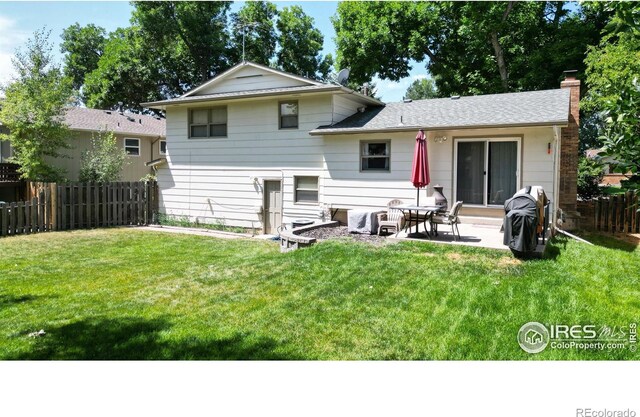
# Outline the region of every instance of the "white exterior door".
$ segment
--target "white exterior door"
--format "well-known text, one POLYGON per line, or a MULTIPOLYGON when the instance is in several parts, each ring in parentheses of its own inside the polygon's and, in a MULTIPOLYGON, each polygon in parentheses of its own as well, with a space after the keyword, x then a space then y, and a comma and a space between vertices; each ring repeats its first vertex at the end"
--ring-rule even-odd
POLYGON ((264 230, 266 234, 276 234, 279 226, 281 226, 282 214, 282 200, 281 181, 269 180, 264 180, 264 187, 264 230))

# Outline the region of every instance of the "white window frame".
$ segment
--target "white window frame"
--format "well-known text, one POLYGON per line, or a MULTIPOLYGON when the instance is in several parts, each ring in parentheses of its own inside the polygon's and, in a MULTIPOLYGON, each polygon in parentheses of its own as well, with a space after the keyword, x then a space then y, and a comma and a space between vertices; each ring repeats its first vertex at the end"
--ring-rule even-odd
POLYGON ((464 204, 468 207, 501 208, 504 206, 488 204, 487 198, 489 158, 489 142, 517 142, 516 183, 516 191, 522 188, 522 138, 521 136, 514 136, 512 137, 475 137, 453 138, 454 143, 453 170, 453 199, 457 200, 457 193, 458 143, 465 142, 484 142, 484 171, 485 173, 483 181, 483 204, 464 204))
POLYGON ((378 140, 363 140, 359 141, 359 147, 358 152, 359 156, 358 160, 359 168, 359 172, 364 173, 391 173, 391 140, 387 139, 380 139, 378 140), (383 143, 387 145, 387 155, 383 157, 389 159, 388 169, 363 169, 362 162, 364 158, 383 158, 379 156, 371 156, 363 155, 363 145, 368 144, 375 144, 383 143))
POLYGON ((316 175, 295 175, 294 178, 294 204, 309 205, 318 205, 320 201, 320 177, 316 175), (315 191, 317 194, 317 201, 298 201, 298 189, 299 191, 298 182, 298 178, 315 178, 317 183, 315 189, 305 188, 299 190, 304 191, 315 191))
POLYGON ((278 122, 279 126, 279 130, 294 130, 299 129, 300 121, 300 106, 298 100, 283 100, 278 102, 278 113, 279 117, 278 122), (282 116, 283 118, 282 109, 282 104, 295 104, 296 108, 296 126, 284 127, 282 125, 282 116))
POLYGON ((163 155, 161 156, 167 155, 166 148, 167 145, 166 144, 167 141, 165 140, 159 140, 159 155, 163 155), (162 145, 163 141, 165 144, 165 150, 163 153, 162 149, 162 145))
POLYGON ((211 139, 228 138, 228 106, 222 105, 223 106, 201 107, 188 108, 188 138, 196 140, 201 139, 211 139), (194 125, 199 126, 206 126, 203 124, 192 124, 192 112, 195 110, 207 110, 207 136, 192 136, 192 128, 194 125), (212 126, 217 125, 221 125, 220 123, 216 124, 212 123, 212 111, 216 109, 220 109, 225 108, 226 119, 224 124, 225 128, 225 135, 221 135, 211 136, 211 130, 212 126))
POLYGON ((141 155, 141 142, 139 138, 125 137, 123 141, 124 150, 128 157, 140 157, 141 155), (137 155, 130 154, 127 152, 127 148, 133 148, 137 149, 138 153, 137 155), (137 146, 133 146, 127 145, 127 140, 136 140, 137 142, 137 146))

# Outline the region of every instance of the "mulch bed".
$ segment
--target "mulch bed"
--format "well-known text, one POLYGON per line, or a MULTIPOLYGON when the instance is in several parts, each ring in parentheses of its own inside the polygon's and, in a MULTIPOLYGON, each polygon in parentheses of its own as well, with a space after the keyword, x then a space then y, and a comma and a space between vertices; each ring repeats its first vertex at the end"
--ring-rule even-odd
POLYGON ((318 241, 332 239, 347 239, 360 242, 364 242, 376 245, 381 245, 387 243, 387 241, 384 236, 372 235, 367 234, 349 233, 346 226, 340 226, 336 227, 324 227, 316 229, 300 234, 302 236, 316 238, 318 241))

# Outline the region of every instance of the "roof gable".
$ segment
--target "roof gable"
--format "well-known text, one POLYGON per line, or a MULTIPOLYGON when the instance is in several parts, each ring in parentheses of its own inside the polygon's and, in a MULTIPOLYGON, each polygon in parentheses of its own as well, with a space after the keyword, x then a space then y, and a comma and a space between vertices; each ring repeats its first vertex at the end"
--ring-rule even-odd
POLYGON ((309 79, 250 62, 244 62, 215 77, 210 80, 186 93, 182 97, 191 97, 203 95, 259 90, 275 88, 281 88, 322 85, 322 83, 309 79))

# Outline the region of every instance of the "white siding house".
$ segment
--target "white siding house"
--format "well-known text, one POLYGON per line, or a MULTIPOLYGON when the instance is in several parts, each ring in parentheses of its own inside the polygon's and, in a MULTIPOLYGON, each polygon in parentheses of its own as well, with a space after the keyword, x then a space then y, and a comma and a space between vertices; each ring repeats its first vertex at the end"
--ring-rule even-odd
MULTIPOLYGON (((561 130, 569 125, 570 96, 566 89, 385 104, 342 86, 322 83, 247 62, 238 65, 179 98, 144 104, 149 107, 166 110, 167 163, 158 167, 161 212, 174 216, 187 216, 192 220, 254 228, 269 233, 296 219, 317 219, 343 215, 346 210, 354 208, 382 209, 392 198, 414 202, 417 193, 409 181, 417 130, 427 131, 431 183, 442 185, 449 203, 464 198, 467 215, 501 216, 503 201, 524 185, 543 185, 554 205, 557 196, 560 167, 561 130)), ((431 184, 426 193, 432 194, 431 184)))

